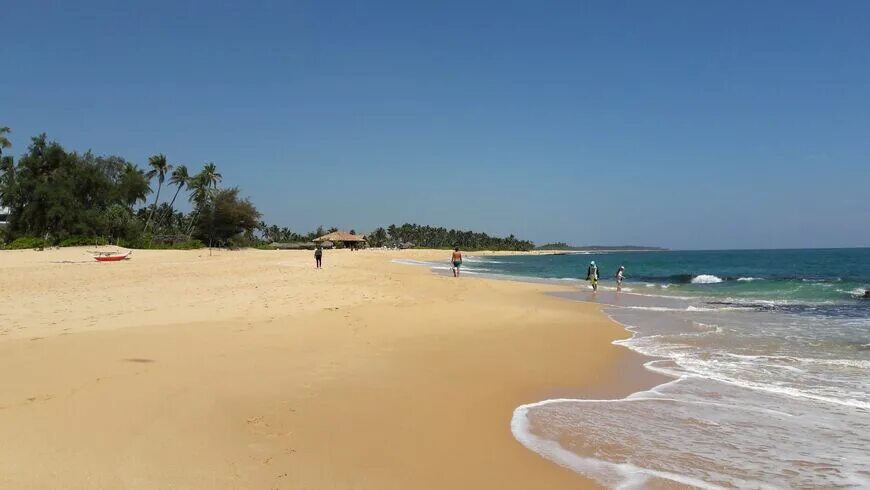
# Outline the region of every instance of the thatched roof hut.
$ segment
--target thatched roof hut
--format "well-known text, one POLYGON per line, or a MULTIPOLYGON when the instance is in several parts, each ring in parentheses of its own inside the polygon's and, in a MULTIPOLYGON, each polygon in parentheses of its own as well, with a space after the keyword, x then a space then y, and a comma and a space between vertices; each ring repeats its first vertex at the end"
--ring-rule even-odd
POLYGON ((330 233, 314 239, 314 242, 324 245, 329 242, 340 242, 352 249, 358 248, 367 243, 366 239, 364 236, 352 234, 344 231, 335 231, 337 232, 330 233))
POLYGON ((286 243, 272 242, 269 246, 278 250, 312 250, 317 246, 312 242, 292 242, 286 243))
POLYGON ((352 242, 350 243, 364 242, 366 241, 365 237, 360 235, 355 235, 348 232, 342 231, 335 231, 337 232, 330 233, 314 239, 314 242, 323 242, 327 241, 338 242, 352 242))

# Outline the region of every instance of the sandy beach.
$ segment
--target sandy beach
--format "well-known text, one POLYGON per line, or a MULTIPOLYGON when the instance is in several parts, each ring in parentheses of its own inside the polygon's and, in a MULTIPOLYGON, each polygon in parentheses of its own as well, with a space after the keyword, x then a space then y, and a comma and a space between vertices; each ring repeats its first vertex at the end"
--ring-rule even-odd
POLYGON ((0 252, 0 442, 0 488, 305 488, 316 489, 499 488, 585 488, 596 484, 539 457, 516 442, 509 429, 513 410, 521 404, 559 396, 622 396, 650 383, 635 354, 610 342, 628 334, 595 306, 546 296, 555 286, 437 275, 424 268, 392 263, 392 258, 448 259, 444 251, 326 251, 323 270, 315 270, 310 251, 134 251, 132 261, 96 264, 81 247, 61 250, 0 252))

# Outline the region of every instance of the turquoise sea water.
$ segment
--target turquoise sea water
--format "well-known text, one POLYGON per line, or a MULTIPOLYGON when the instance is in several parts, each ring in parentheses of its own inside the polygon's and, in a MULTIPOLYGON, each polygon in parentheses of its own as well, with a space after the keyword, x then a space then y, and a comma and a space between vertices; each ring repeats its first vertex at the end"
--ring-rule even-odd
MULTIPOLYGON (((566 299, 599 302, 603 311, 633 333, 632 338, 617 343, 651 357, 645 367, 668 377, 669 382, 621 400, 545 400, 516 408, 511 425, 515 437, 528 448, 557 463, 593 478, 608 487, 630 488, 665 487, 738 488, 870 488, 870 301, 859 298, 870 285, 870 249, 649 252, 578 255, 495 257, 469 257, 464 265, 465 273, 528 280, 541 280, 570 286, 567 291, 553 293, 566 299), (603 282, 595 293, 583 279, 591 259, 599 265, 603 282), (613 278, 619 264, 627 268, 623 292, 616 292, 613 278)), ((434 269, 445 269, 445 264, 429 264, 434 269)))
POLYGON ((870 249, 821 249, 813 250, 684 251, 501 257, 489 259, 472 259, 471 270, 519 276, 556 279, 584 279, 589 261, 596 261, 600 269, 602 282, 611 282, 618 266, 626 266, 626 284, 630 287, 645 287, 672 288, 672 293, 727 298, 739 298, 765 300, 788 300, 812 302, 829 301, 847 302, 870 286, 870 249))

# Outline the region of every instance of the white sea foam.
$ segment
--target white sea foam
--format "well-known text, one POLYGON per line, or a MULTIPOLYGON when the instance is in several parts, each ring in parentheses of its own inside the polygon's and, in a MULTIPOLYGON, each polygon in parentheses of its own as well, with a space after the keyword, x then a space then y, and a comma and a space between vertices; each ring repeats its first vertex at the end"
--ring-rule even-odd
POLYGON ((472 256, 467 256, 463 259, 465 262, 476 263, 504 263, 504 261, 500 261, 498 260, 480 257, 472 256))
POLYGON ((736 306, 707 307, 688 306, 684 311, 691 312, 704 312, 727 311, 744 310, 747 308, 736 306))
POLYGON ((437 263, 417 260, 411 259, 393 259, 392 262, 398 264, 414 266, 421 266, 430 267, 438 265, 437 263))
POLYGON ((862 470, 870 461, 864 453, 864 435, 870 428, 870 422, 849 406, 825 412, 815 411, 817 400, 790 397, 783 399, 780 393, 761 394, 753 398, 742 397, 744 387, 687 374, 671 360, 656 360, 646 363, 647 368, 676 379, 619 400, 554 399, 521 406, 514 413, 511 424, 514 435, 524 445, 548 459, 593 478, 603 485, 616 488, 642 488, 662 480, 704 488, 777 488, 795 486, 831 487, 836 486, 866 486, 870 481, 862 470), (820 427, 830 440, 825 436, 805 439, 820 427), (588 457, 590 452, 600 457, 588 457))
POLYGON ((596 458, 580 456, 562 447, 558 442, 539 437, 530 430, 529 410, 555 403, 576 402, 600 402, 609 400, 552 399, 520 406, 515 410, 511 420, 511 430, 515 438, 526 447, 559 465, 594 478, 601 484, 618 489, 629 489, 642 488, 654 478, 701 488, 716 489, 724 489, 725 487, 710 484, 698 479, 675 473, 645 468, 629 463, 615 463, 596 458))
POLYGON ((694 284, 711 284, 720 283, 724 280, 714 275, 702 274, 692 278, 691 283, 694 284))
POLYGON ((703 307, 689 306, 684 308, 657 306, 624 306, 620 308, 631 310, 638 310, 664 312, 713 312, 726 311, 745 310, 746 308, 735 306, 709 307, 703 307))
MULTIPOLYGON (((859 359, 822 359, 793 356, 743 354, 718 350, 752 344, 751 337, 734 344, 734 321, 748 325, 756 318, 778 318, 777 314, 734 306, 707 306, 691 301, 685 304, 610 306, 605 312, 618 322, 624 311, 628 320, 642 322, 643 328, 625 325, 634 335, 629 339, 613 342, 647 355, 662 357, 644 364, 649 370, 675 378, 669 382, 620 400, 551 400, 521 407, 515 412, 511 427, 518 441, 550 460, 596 479, 602 485, 615 488, 641 488, 678 483, 705 488, 731 487, 768 488, 801 487, 870 486, 870 477, 862 470, 870 464, 864 449, 870 445, 870 402, 865 375, 870 368, 870 361, 859 359), (724 320, 729 328, 725 331, 718 325, 696 319, 724 320), (651 316, 626 313, 633 310, 649 311, 651 316), (668 326, 671 316, 677 324, 668 326), (630 399, 637 405, 623 404, 630 399), (644 319, 659 319, 648 324, 644 319)), ((788 335, 794 327, 786 316, 781 326, 762 324, 742 331, 759 337, 788 335)), ((759 300, 744 300, 759 305, 759 300)))
POLYGON ((749 277, 741 277, 737 279, 737 281, 744 282, 749 282, 761 280, 765 280, 763 278, 749 277))

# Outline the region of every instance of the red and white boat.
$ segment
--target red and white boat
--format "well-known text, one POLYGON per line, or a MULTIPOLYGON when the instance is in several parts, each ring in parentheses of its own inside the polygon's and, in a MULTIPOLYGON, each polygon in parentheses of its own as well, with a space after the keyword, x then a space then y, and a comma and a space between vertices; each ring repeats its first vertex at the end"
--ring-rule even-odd
POLYGON ((114 262, 129 259, 132 252, 128 252, 124 254, 117 252, 98 252, 94 254, 94 259, 100 262, 114 262))

